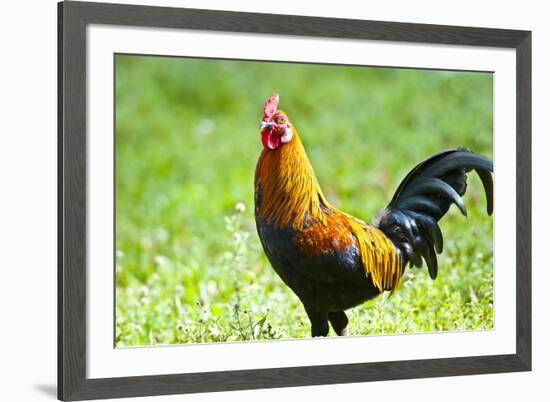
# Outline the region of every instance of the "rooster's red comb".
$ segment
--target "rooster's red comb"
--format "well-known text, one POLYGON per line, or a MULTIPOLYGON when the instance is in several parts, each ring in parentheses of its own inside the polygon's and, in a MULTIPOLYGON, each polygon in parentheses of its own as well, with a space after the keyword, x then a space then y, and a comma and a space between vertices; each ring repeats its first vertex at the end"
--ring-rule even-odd
POLYGON ((278 107, 279 99, 279 94, 275 93, 274 93, 273 94, 266 102, 264 108, 264 119, 269 118, 271 118, 276 112, 278 107))

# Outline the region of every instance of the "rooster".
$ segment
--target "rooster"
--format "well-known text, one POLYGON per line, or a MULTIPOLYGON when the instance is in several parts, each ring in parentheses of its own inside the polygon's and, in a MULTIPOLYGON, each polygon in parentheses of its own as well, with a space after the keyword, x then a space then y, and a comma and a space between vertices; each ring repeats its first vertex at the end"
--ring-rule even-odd
POLYGON ((463 148, 449 149, 436 153, 413 168, 401 183, 387 207, 381 211, 373 225, 336 209, 325 198, 297 131, 285 113, 278 109, 279 95, 274 93, 265 104, 260 130, 263 147, 255 170, 255 215, 257 230, 266 255, 275 271, 300 299, 310 320, 312 336, 328 336, 329 322, 337 335, 347 335, 348 320, 345 311, 387 291, 396 291, 407 265, 421 267, 425 261, 431 279, 435 279, 438 271, 437 255, 443 251, 443 238, 438 222, 454 203, 465 217, 466 209, 461 198, 467 188, 466 173, 475 170, 482 182, 487 198, 487 213, 491 216, 493 207, 493 164, 490 159, 463 148))

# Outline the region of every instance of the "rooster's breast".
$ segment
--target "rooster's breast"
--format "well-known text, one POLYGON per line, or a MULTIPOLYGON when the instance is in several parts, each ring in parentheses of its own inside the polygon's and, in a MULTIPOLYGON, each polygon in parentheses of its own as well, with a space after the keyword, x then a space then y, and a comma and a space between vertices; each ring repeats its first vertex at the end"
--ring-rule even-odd
POLYGON ((291 223, 281 228, 277 228, 262 217, 257 210, 256 215, 257 230, 266 254, 272 266, 287 285, 304 301, 311 300, 317 304, 325 304, 328 310, 343 310, 358 304, 376 295, 376 291, 366 275, 355 239, 340 216, 330 214, 325 221, 311 224, 304 228, 296 229, 291 223))

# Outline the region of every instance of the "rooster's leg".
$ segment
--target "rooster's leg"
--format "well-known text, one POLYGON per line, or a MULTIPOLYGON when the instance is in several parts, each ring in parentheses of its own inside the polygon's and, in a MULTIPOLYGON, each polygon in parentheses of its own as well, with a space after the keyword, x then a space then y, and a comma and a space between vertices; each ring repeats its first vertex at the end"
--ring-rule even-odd
POLYGON ((348 323, 348 319, 344 311, 340 311, 336 312, 328 312, 328 318, 333 328, 337 335, 342 336, 347 336, 348 333, 347 328, 348 323))
POLYGON ((327 336, 329 331, 328 318, 328 314, 314 307, 310 306, 304 306, 311 323, 311 333, 312 337, 323 337, 327 336))

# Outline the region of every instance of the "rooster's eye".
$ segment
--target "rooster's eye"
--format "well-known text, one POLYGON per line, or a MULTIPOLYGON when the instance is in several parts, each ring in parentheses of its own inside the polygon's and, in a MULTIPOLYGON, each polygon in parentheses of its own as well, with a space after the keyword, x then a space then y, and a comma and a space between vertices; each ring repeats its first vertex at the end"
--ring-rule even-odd
POLYGON ((285 121, 286 120, 282 117, 279 118, 279 123, 284 123, 285 121))

